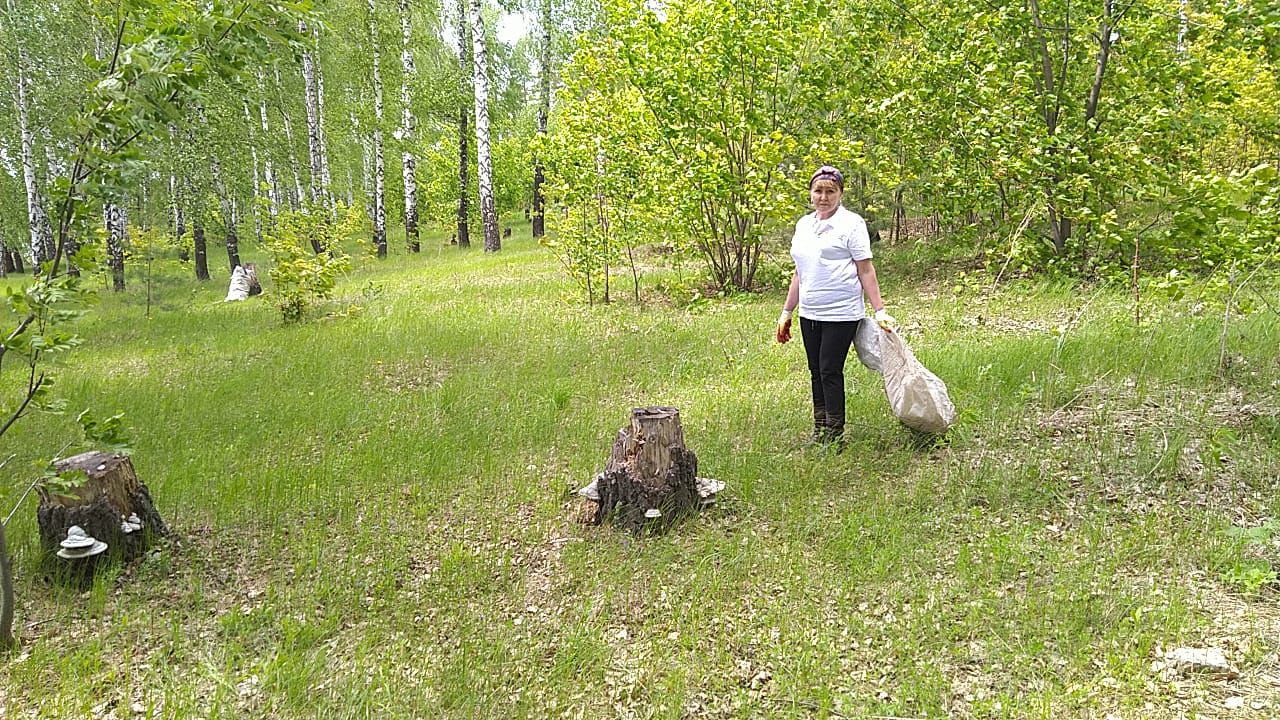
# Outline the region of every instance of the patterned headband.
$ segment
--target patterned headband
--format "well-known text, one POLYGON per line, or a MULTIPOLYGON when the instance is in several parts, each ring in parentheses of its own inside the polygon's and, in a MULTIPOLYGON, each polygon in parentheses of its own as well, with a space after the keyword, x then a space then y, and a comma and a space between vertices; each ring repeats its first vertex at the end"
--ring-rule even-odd
POLYGON ((829 165, 824 165, 817 170, 811 177, 808 188, 812 189, 813 185, 817 180, 826 178, 833 180, 843 192, 844 187, 844 179, 842 174, 836 167, 829 165))

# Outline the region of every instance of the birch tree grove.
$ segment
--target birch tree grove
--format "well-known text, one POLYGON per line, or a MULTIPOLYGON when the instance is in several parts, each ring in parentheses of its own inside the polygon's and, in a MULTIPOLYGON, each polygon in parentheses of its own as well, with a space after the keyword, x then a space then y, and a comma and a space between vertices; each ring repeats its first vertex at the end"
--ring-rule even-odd
POLYGON ((493 169, 490 148, 489 123, 489 86, 485 35, 480 0, 471 0, 470 7, 474 70, 473 81, 474 86, 477 150, 477 169, 481 219, 483 231, 485 252, 497 252, 501 247, 494 199, 493 180, 493 169))
POLYGON ((411 48, 411 21, 409 0, 399 0, 399 11, 402 34, 401 56, 403 69, 403 75, 401 87, 402 121, 399 139, 402 145, 402 159, 404 194, 404 218, 407 248, 411 252, 419 252, 420 248, 416 170, 416 160, 413 149, 415 121, 410 100, 410 86, 416 75, 416 69, 411 48))
MULTIPOLYGON (((621 266, 629 243, 660 236, 681 258, 699 258, 716 284, 750 290, 773 277, 775 229, 803 204, 804 166, 827 159, 849 170, 848 202, 893 239, 926 233, 931 243, 970 243, 1013 269, 1107 274, 1136 264, 1215 267, 1273 248, 1270 174, 1280 162, 1280 77, 1273 9, 1258 0, 1244 0, 1228 9, 1162 0, 1155 6, 1109 0, 1037 0, 992 8, 979 0, 870 0, 855 7, 757 0, 607 0, 589 4, 531 0, 520 7, 490 1, 330 0, 274 29, 289 36, 289 51, 245 59, 199 94, 212 122, 195 133, 194 100, 162 121, 171 137, 146 146, 115 187, 95 189, 95 211, 59 228, 60 192, 79 173, 70 157, 80 137, 61 112, 103 65, 131 60, 106 52, 122 18, 128 36, 138 13, 170 16, 225 6, 134 0, 122 6, 0 0, 4 103, 0 110, 0 235, 9 254, 1 268, 44 262, 86 240, 118 267, 145 237, 117 225, 129 217, 137 228, 171 226, 198 278, 209 278, 204 233, 229 240, 228 261, 257 261, 264 246, 239 239, 267 237, 289 208, 343 219, 384 258, 402 225, 409 252, 454 239, 464 249, 480 227, 488 253, 502 248, 502 220, 525 208, 532 235, 550 247, 578 232, 581 250, 607 232, 615 250, 600 249, 591 273, 621 266), (398 178, 387 179, 388 151, 401 160, 398 178)), ((328 231, 305 234, 315 252, 354 240, 328 231)), ((298 5, 269 2, 237 4, 249 17, 298 5)), ((134 289, 131 264, 110 276, 112 285, 134 289)), ((94 92, 135 92, 129 78, 94 92)), ((91 154, 110 151, 95 137, 91 154)))

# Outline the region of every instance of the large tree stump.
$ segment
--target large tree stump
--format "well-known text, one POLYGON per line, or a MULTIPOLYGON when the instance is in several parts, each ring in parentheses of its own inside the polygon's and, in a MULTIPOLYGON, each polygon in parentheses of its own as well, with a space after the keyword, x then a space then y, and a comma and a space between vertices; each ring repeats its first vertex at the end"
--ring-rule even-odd
POLYGON ((138 479, 128 456, 92 451, 54 462, 55 471, 61 476, 80 475, 70 478, 80 483, 68 490, 41 488, 37 516, 41 544, 49 561, 55 565, 91 569, 107 557, 131 560, 141 555, 157 537, 168 535, 168 530, 153 503, 147 487, 138 479), (92 559, 62 560, 54 555, 73 524, 79 526, 89 535, 108 544, 107 553, 92 559), (125 522, 134 515, 142 527, 125 533, 125 522))
POLYGON ((598 482, 599 504, 594 521, 598 524, 611 517, 618 525, 638 531, 645 528, 664 529, 681 516, 698 507, 700 499, 696 487, 697 457, 685 445, 678 409, 671 407, 646 407, 632 409, 630 425, 619 431, 604 471, 598 482))

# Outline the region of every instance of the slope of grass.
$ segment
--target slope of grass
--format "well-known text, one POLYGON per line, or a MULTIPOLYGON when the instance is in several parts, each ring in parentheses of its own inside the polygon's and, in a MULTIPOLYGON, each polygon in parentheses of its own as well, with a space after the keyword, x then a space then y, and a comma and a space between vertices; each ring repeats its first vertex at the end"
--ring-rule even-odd
MULTIPOLYGON (((837 456, 807 446, 807 379, 801 347, 771 342, 778 294, 675 307, 661 299, 588 308, 523 226, 496 256, 426 243, 422 256, 361 263, 333 300, 300 326, 282 326, 269 295, 240 304, 220 304, 226 281, 200 287, 171 274, 159 279, 151 320, 138 282, 81 322, 87 343, 59 373, 70 408, 126 412, 135 440, 134 464, 181 540, 79 593, 44 584, 25 570, 35 551, 34 512, 24 507, 9 530, 18 556, 20 651, 0 664, 0 714, 9 717, 1100 717, 1143 718, 1225 713, 1228 697, 1245 700, 1233 717, 1273 717, 1280 709, 1276 589, 1225 581, 1247 562, 1280 564, 1275 542, 1245 543, 1226 531, 1278 517, 1280 331, 1274 314, 1235 319, 1228 329, 1229 368, 1218 371, 1220 318, 1168 306, 1137 328, 1126 293, 1043 283, 947 288, 896 273, 892 251, 879 264, 888 299, 919 357, 947 381, 962 417, 945 442, 914 436, 890 417, 877 378, 850 361, 848 450, 837 456), (576 489, 598 471, 633 405, 677 405, 702 473, 729 483, 719 505, 659 538, 576 524, 576 489), (1224 647, 1242 675, 1233 681, 1168 676, 1151 667, 1166 648, 1203 644, 1224 647)), ((71 417, 35 416, 4 439, 25 459, 54 452, 73 432, 71 417)), ((17 459, 5 488, 25 482, 17 459)))

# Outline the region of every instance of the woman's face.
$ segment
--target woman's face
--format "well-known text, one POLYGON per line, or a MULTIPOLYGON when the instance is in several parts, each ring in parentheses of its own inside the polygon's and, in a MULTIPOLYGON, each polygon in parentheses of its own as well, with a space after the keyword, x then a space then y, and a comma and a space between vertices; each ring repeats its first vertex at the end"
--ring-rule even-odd
POLYGON ((823 178, 814 182, 810 190, 810 201, 820 218, 824 219, 832 215, 839 206, 842 198, 842 192, 837 184, 832 180, 823 178))

